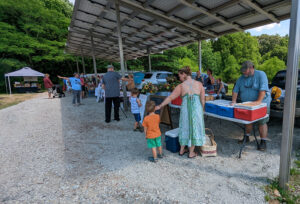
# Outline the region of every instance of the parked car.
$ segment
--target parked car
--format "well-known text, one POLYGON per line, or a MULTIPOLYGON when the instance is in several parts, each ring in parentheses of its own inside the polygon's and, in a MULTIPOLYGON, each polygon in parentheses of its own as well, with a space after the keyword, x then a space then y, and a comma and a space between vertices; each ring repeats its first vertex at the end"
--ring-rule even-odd
MULTIPOLYGON (((270 107, 270 116, 273 117, 277 117, 281 118, 283 117, 283 113, 285 94, 285 90, 286 74, 286 70, 282 70, 278 72, 277 72, 275 76, 274 76, 270 85, 269 85, 272 97, 272 101, 270 107)), ((300 71, 299 69, 298 76, 297 94, 296 99, 296 112, 295 110, 296 122, 294 123, 299 123, 300 126, 300 71)))
POLYGON ((136 84, 136 86, 138 89, 142 89, 143 85, 150 82, 155 85, 162 84, 167 82, 166 78, 172 76, 173 74, 172 72, 162 71, 157 71, 153 72, 149 72, 145 73, 144 78, 142 79, 140 84, 136 84))

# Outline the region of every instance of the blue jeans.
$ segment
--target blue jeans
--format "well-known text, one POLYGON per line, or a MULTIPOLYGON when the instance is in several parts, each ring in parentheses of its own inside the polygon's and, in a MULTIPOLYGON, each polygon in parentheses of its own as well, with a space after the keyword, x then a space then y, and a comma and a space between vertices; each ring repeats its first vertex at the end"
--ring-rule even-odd
POLYGON ((72 103, 75 104, 76 102, 75 102, 77 98, 77 102, 79 104, 80 103, 80 99, 81 91, 79 90, 73 90, 73 99, 72 103))

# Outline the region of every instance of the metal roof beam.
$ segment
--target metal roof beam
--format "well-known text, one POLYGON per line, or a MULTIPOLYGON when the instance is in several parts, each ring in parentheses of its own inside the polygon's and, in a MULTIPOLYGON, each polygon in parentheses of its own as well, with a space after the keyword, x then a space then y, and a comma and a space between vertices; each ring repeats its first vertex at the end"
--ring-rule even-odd
MULTIPOLYGON (((116 43, 117 43, 117 40, 111 39, 111 34, 105 34, 107 35, 101 34, 102 35, 94 34, 93 32, 93 37, 98 38, 102 40, 106 40, 109 41, 116 43)), ((69 32, 73 32, 77 33, 76 32, 86 36, 90 36, 90 33, 86 31, 83 31, 72 28, 70 28, 69 32)), ((133 43, 134 44, 130 43, 126 43, 124 44, 128 47, 136 47, 142 50, 146 50, 146 47, 138 46, 137 45, 133 43)))
POLYGON ((272 14, 268 12, 267 12, 256 3, 252 2, 254 1, 246 0, 241 0, 241 1, 255 10, 268 18, 274 22, 279 23, 280 21, 272 14))
MULTIPOLYGON (((240 2, 240 0, 232 0, 212 9, 208 10, 208 12, 214 15, 223 10, 233 6, 240 2)), ((197 20, 200 20, 207 16, 208 15, 202 14, 195 16, 191 18, 186 22, 191 23, 197 20)))
MULTIPOLYGON (((172 25, 183 29, 188 30, 195 33, 201 34, 210 38, 212 37, 216 37, 216 35, 212 33, 198 28, 192 25, 188 25, 182 22, 171 18, 157 12, 150 9, 144 8, 143 6, 134 4, 133 2, 126 0, 121 0, 120 3, 121 6, 125 7, 137 12, 142 13, 146 15, 150 16, 155 19, 168 23, 172 25)), ((112 1, 114 0, 110 0, 108 1, 112 1)))
MULTIPOLYGON (((228 19, 226 20, 229 22, 233 22, 238 20, 242 20, 254 16, 258 13, 256 10, 253 10, 248 12, 240 15, 235 16, 228 19)), ((277 2, 279 3, 269 5, 262 8, 264 10, 267 12, 268 12, 275 9, 279 8, 283 6, 286 6, 291 4, 290 0, 283 0, 285 1, 277 2)), ((211 29, 215 27, 221 26, 223 24, 219 23, 215 23, 204 27, 204 29, 211 29)), ((245 29, 244 27, 243 25, 243 29, 245 29)), ((225 30, 224 32, 226 32, 225 30)), ((219 34, 220 36, 220 33, 219 34)))
POLYGON ((221 16, 217 16, 216 14, 213 14, 208 11, 207 11, 196 5, 190 3, 185 0, 180 0, 180 2, 186 6, 198 11, 212 18, 213 18, 218 21, 235 29, 239 31, 243 31, 243 29, 238 25, 231 23, 227 21, 226 20, 225 18, 221 16))

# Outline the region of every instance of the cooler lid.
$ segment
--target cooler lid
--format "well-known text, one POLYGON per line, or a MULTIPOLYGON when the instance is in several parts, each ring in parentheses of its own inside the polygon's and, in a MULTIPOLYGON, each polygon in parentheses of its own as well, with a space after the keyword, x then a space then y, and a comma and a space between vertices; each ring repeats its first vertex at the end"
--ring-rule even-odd
POLYGON ((245 102, 243 103, 234 104, 236 105, 234 107, 236 108, 250 110, 254 110, 262 108, 267 106, 267 104, 265 103, 261 103, 260 105, 256 105, 256 106, 251 105, 249 103, 253 103, 251 102, 245 102), (249 104, 248 106, 247 104, 248 104, 249 104))
POLYGON ((178 137, 179 133, 179 128, 178 128, 165 132, 165 135, 170 137, 174 138, 178 137))

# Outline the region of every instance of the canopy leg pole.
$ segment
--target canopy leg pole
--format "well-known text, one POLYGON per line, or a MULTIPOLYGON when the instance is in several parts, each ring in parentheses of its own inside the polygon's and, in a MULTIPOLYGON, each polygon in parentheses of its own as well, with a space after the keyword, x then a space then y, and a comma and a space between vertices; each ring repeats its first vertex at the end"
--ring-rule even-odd
POLYGON ((289 38, 288 57, 287 64, 286 77, 285 90, 284 111, 283 115, 282 136, 281 148, 280 159, 279 182, 280 187, 287 190, 288 186, 287 185, 289 181, 290 170, 291 156, 293 137, 294 124, 295 120, 296 95, 297 89, 298 73, 299 61, 300 35, 300 2, 297 0, 292 0, 289 38))
POLYGON ((9 90, 10 96, 12 93, 11 92, 11 88, 10 77, 8 75, 8 77, 9 90))
POLYGON ((85 64, 83 55, 83 51, 81 47, 81 55, 82 61, 83 71, 84 75, 86 75, 85 64))
POLYGON ((80 74, 79 72, 81 72, 79 70, 78 57, 76 57, 76 63, 77 69, 77 73, 80 74))
POLYGON ((149 46, 147 49, 148 57, 149 68, 149 72, 153 71, 152 70, 151 61, 151 54, 149 46))
POLYGON ((199 70, 202 75, 202 62, 201 47, 201 41, 202 40, 198 39, 198 54, 199 66, 199 70))
MULTIPOLYGON (((122 77, 125 77, 124 57, 123 48, 122 37, 121 30, 120 15, 119 0, 115 1, 115 7, 117 20, 117 24, 118 42, 119 46, 120 60, 121 69, 122 73, 122 77)), ((127 95, 125 83, 122 84, 122 85, 124 101, 124 108, 126 112, 128 109, 127 102, 126 97, 127 99, 127 95)))
POLYGON ((5 84, 6 90, 6 94, 8 94, 7 84, 6 75, 5 78, 5 84))
POLYGON ((125 67, 125 72, 128 73, 127 60, 124 61, 125 67))
POLYGON ((92 32, 91 33, 91 40, 92 52, 93 64, 94 72, 96 80, 96 84, 98 84, 97 72, 96 61, 95 57, 94 42, 92 32))

